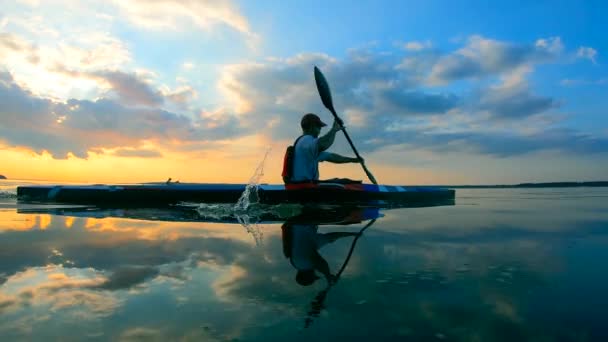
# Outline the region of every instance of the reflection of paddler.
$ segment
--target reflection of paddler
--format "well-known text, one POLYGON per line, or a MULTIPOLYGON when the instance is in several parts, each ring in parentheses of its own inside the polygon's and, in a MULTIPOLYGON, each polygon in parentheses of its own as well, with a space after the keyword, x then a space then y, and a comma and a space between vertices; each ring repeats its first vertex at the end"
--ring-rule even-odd
POLYGON ((331 274, 328 263, 318 251, 322 247, 343 237, 355 236, 359 233, 342 232, 318 233, 318 224, 308 224, 294 218, 289 220, 282 225, 282 234, 283 250, 285 257, 289 258, 292 265, 297 271, 296 278, 296 282, 301 285, 306 286, 310 285, 320 278, 316 273, 317 271, 324 275, 330 285, 335 280, 335 276, 331 274))

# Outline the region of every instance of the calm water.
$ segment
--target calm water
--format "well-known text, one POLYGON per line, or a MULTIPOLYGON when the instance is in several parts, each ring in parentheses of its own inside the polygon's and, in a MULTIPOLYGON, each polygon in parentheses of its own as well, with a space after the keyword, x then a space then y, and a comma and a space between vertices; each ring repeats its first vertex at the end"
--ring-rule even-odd
MULTIPOLYGON (((290 341, 342 339, 355 340, 535 341, 607 341, 608 273, 608 188, 457 190, 456 206, 385 210, 383 215, 357 239, 352 255, 338 281, 328 289, 325 278, 307 287, 295 282, 296 269, 284 255, 281 222, 263 222, 246 226, 236 223, 164 221, 168 213, 151 211, 138 213, 143 219, 124 218, 130 213, 120 210, 81 217, 31 212, 32 208, 17 204, 14 194, 15 183, 0 183, 0 335, 2 340, 99 340, 290 341)), ((334 274, 343 266, 355 237, 343 236, 318 250, 334 274)), ((317 233, 358 232, 368 221, 350 225, 320 225, 317 233)))

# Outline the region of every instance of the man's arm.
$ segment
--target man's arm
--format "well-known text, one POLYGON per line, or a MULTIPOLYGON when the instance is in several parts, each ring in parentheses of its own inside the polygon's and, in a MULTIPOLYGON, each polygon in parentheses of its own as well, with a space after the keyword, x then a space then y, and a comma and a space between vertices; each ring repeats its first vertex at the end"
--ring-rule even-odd
POLYGON ((328 133, 318 139, 318 143, 319 151, 324 151, 328 149, 333 143, 334 142, 336 133, 341 129, 341 127, 337 121, 334 121, 334 123, 328 133))
POLYGON ((315 269, 322 273, 330 284, 334 283, 336 280, 336 276, 331 274, 328 263, 327 262, 319 253, 315 251, 314 257, 313 261, 314 260, 315 269))
POLYGON ((325 152, 327 156, 324 160, 325 161, 329 161, 329 162, 341 164, 342 163, 358 163, 362 160, 358 158, 355 158, 347 157, 334 153, 325 152))

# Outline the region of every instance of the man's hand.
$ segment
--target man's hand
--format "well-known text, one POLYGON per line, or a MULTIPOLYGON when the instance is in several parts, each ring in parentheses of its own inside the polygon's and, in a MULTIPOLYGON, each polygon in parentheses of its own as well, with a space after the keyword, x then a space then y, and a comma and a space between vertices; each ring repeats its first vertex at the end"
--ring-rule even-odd
POLYGON ((331 129, 333 130, 331 131, 337 132, 343 129, 343 126, 341 125, 341 121, 339 122, 338 120, 334 120, 334 122, 331 129))

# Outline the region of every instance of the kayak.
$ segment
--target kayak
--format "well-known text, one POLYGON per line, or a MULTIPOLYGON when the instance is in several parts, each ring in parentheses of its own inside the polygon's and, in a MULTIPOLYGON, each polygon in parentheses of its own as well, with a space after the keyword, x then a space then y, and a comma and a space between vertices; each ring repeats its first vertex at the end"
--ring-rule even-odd
MULTIPOLYGON (((17 199, 22 202, 40 202, 90 204, 110 206, 120 204, 139 206, 154 204, 159 205, 174 204, 182 202, 213 203, 236 203, 246 189, 246 184, 165 183, 143 183, 141 184, 109 185, 45 185, 21 186, 17 188, 17 199)), ((296 203, 359 204, 388 204, 393 203, 402 207, 415 206, 443 205, 453 203, 455 194, 453 189, 435 187, 378 185, 357 183, 348 184, 336 183, 307 183, 286 185, 261 184, 257 186, 257 191, 252 192, 251 200, 265 204, 296 203)))

